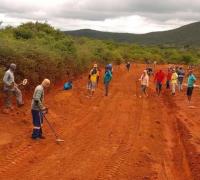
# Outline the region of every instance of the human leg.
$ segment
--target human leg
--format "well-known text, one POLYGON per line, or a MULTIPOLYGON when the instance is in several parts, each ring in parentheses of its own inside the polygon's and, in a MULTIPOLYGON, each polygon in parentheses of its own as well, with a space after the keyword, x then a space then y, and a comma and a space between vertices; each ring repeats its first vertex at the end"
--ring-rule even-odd
POLYGON ((177 85, 178 84, 174 83, 172 85, 172 95, 175 95, 176 91, 176 87, 177 85))
POLYGON ((18 107, 19 106, 23 105, 24 104, 23 101, 22 94, 21 90, 17 87, 15 87, 13 91, 13 92, 16 97, 18 107))
POLYGON ((190 102, 192 97, 193 89, 193 87, 188 87, 187 89, 187 93, 188 101, 190 102))
POLYGON ((8 89, 4 89, 4 106, 7 108, 11 108, 12 103, 11 105, 11 99, 12 91, 8 89))
POLYGON ((105 83, 105 96, 108 96, 109 84, 110 83, 105 83))
POLYGON ((33 139, 40 138, 42 135, 41 123, 42 119, 41 119, 42 117, 40 111, 36 110, 32 110, 33 127, 32 137, 33 139))

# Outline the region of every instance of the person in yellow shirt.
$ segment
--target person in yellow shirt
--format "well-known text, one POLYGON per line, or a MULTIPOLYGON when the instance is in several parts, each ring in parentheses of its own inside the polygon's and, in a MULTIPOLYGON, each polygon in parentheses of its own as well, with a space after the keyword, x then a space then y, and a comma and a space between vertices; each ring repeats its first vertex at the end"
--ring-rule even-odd
POLYGON ((172 74, 171 80, 172 90, 172 95, 175 95, 177 82, 178 80, 178 75, 175 70, 176 69, 173 69, 172 74))
POLYGON ((99 72, 97 64, 94 64, 94 66, 91 70, 89 76, 89 88, 88 86, 89 91, 89 95, 92 96, 93 95, 95 91, 97 86, 97 82, 99 78, 99 72))

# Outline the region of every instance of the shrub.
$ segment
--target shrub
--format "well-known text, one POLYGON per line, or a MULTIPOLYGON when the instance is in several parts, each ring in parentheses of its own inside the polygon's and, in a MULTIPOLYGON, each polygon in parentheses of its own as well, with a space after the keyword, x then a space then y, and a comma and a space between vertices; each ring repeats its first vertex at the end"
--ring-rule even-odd
POLYGON ((152 62, 155 60, 161 63, 178 63, 195 64, 199 63, 200 55, 199 49, 191 48, 177 48, 165 46, 141 46, 134 44, 118 43, 111 41, 94 40, 83 37, 80 38, 68 36, 62 32, 45 23, 44 24, 36 22, 37 23, 29 23, 23 24, 18 27, 8 27, 0 30, 0 78, 2 78, 5 68, 9 66, 9 64, 13 62, 17 64, 16 79, 18 82, 24 78, 29 78, 30 84, 34 86, 40 82, 43 78, 49 78, 54 82, 64 78, 66 74, 79 74, 84 71, 95 62, 101 64, 113 63, 120 64, 128 60, 129 61, 133 60, 139 62, 144 62, 147 60, 152 62))

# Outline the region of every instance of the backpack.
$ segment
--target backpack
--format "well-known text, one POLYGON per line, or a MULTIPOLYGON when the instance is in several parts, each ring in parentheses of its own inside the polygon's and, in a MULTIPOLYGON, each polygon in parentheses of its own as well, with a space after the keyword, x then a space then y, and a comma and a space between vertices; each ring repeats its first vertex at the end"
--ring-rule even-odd
POLYGON ((64 90, 67 90, 72 89, 72 83, 68 82, 67 81, 64 85, 64 90))
POLYGON ((97 69, 95 68, 93 68, 91 74, 92 75, 97 74, 97 69))
POLYGON ((112 76, 110 71, 106 71, 104 77, 104 82, 109 82, 111 80, 112 76))

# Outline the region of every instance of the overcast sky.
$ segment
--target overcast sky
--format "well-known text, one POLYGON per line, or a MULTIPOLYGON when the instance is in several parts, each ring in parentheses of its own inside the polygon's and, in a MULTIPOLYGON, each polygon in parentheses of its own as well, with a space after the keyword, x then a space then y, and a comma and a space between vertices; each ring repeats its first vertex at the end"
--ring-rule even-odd
POLYGON ((200 0, 111 0, 40 0, 0 0, 0 21, 2 21, 1 27, 9 25, 15 26, 28 21, 38 21, 43 22, 48 21, 48 23, 62 30, 69 30, 84 29, 86 28, 104 31, 137 33, 145 33, 155 31, 159 31, 171 29, 190 23, 195 22, 200 20, 200 0))

